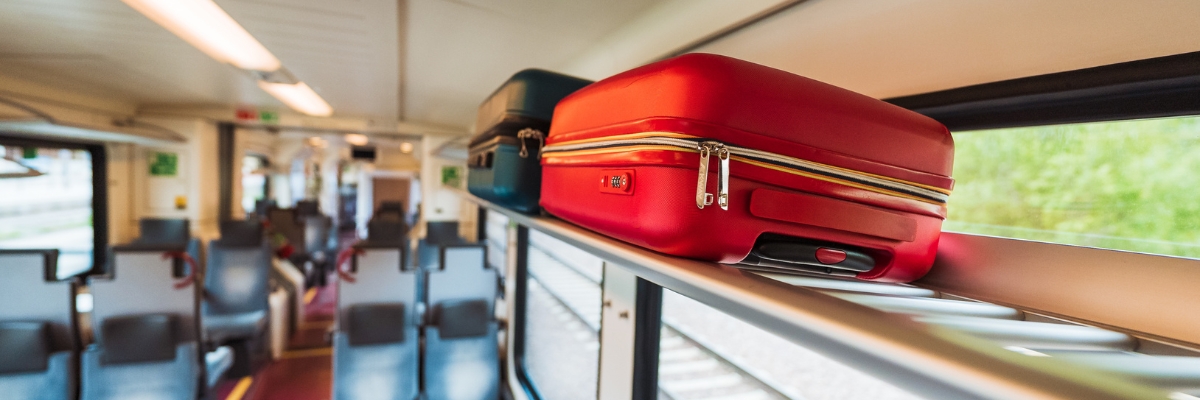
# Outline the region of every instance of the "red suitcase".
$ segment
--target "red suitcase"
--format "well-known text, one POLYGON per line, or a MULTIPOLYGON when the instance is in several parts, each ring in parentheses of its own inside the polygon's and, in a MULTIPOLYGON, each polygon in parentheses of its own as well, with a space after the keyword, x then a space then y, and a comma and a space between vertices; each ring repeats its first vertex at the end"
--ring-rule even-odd
POLYGON ((904 282, 922 277, 933 263, 952 180, 953 141, 947 129, 935 120, 872 98, 772 68, 717 55, 689 54, 630 70, 583 88, 559 102, 542 154, 543 178, 541 205, 553 215, 610 236, 663 253, 725 263, 740 263, 748 268, 851 275, 861 279, 904 282))

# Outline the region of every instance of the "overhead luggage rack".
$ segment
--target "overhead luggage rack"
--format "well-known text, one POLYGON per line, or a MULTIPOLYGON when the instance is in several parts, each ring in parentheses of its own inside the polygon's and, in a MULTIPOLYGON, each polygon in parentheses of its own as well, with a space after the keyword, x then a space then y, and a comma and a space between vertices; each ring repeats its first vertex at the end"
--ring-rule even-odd
POLYGON ((1162 343, 1141 343, 1145 340, 1107 325, 1103 328, 1087 326, 1025 310, 971 300, 968 292, 948 293, 931 288, 815 277, 756 273, 725 265, 666 256, 609 238, 552 217, 531 216, 505 209, 457 189, 449 188, 466 199, 509 218, 512 223, 541 232, 626 269, 641 278, 694 299, 786 339, 921 396, 932 398, 1059 398, 1063 399, 1192 398, 1200 393, 1200 357, 1186 346, 1172 346, 1171 356, 1140 354, 1141 347, 1158 348, 1162 343))

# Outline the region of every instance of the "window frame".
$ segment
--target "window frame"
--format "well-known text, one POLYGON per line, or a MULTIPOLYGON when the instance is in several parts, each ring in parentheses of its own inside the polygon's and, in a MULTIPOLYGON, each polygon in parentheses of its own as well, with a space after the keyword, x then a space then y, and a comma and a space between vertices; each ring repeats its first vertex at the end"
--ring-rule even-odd
POLYGON ((0 131, 0 145, 58 148, 87 151, 90 156, 92 172, 92 200, 91 204, 93 233, 93 264, 90 270, 83 271, 76 275, 65 279, 102 274, 107 270, 109 231, 107 178, 108 177, 106 147, 101 143, 62 141, 30 138, 7 132, 0 131))
POLYGON ((1200 51, 1107 65, 1070 71, 1033 76, 907 96, 884 99, 890 103, 926 115, 942 123, 953 132, 1048 125, 1200 115, 1200 51))

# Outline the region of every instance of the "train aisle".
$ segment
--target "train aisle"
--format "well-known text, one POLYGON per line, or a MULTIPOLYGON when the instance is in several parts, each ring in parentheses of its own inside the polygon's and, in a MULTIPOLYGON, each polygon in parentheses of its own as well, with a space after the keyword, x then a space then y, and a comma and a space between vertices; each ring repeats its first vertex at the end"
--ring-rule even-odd
POLYGON ((305 297, 305 319, 289 342, 289 346, 280 359, 272 362, 260 370, 255 376, 227 382, 218 390, 216 399, 235 400, 324 400, 330 398, 332 389, 332 348, 327 340, 329 331, 334 322, 337 296, 336 274, 332 275, 328 284, 323 288, 309 290, 305 297))

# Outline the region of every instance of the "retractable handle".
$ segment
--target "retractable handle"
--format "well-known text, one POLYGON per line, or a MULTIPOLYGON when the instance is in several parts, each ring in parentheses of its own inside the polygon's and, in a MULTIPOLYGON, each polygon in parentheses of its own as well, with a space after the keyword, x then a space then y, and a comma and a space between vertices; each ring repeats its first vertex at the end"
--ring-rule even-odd
POLYGON ((190 285, 194 284, 196 273, 198 266, 196 260, 190 256, 186 251, 168 251, 163 254, 162 259, 177 258, 184 260, 190 266, 188 275, 176 281, 172 286, 176 289, 183 289, 190 285))
POLYGON ((351 258, 352 256, 357 255, 361 256, 365 254, 364 250, 353 246, 351 246, 339 252, 336 261, 335 268, 340 278, 348 283, 355 283, 356 279, 351 271, 343 267, 351 258))
POLYGON ((752 251, 745 264, 777 268, 787 270, 822 272, 833 274, 840 272, 856 273, 869 271, 874 268, 875 262, 874 258, 862 251, 844 246, 804 242, 771 241, 757 244, 752 251))

